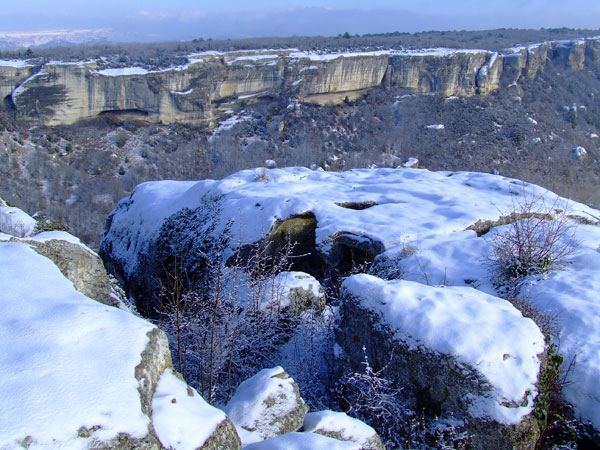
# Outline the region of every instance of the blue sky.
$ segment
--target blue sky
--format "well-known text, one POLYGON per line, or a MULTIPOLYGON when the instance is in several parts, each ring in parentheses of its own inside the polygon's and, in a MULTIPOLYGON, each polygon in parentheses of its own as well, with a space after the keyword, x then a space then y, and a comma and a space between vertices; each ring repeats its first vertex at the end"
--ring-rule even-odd
POLYGON ((103 28, 112 30, 113 36, 123 40, 146 40, 189 39, 194 37, 231 38, 273 35, 314 34, 334 35, 347 31, 360 34, 369 32, 471 29, 484 29, 506 27, 527 28, 553 27, 600 28, 600 0, 395 0, 310 0, 306 1, 228 0, 39 0, 5 1, 0 6, 0 31, 33 31, 55 29, 103 28))

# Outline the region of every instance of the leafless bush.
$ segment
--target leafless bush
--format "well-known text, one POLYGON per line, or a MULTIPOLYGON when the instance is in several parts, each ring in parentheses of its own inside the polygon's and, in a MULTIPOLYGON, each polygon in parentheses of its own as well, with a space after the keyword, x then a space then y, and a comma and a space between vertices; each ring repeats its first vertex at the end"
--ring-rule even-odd
POLYGON ((287 340, 300 319, 280 307, 283 288, 273 281, 276 274, 289 269, 292 244, 288 245, 274 263, 266 248, 258 246, 241 258, 226 261, 224 257, 227 237, 214 246, 205 258, 204 277, 198 282, 190 281, 181 257, 175 258, 161 283, 159 301, 159 324, 169 335, 176 368, 181 372, 189 383, 198 389, 202 396, 210 403, 227 401, 241 380, 250 376, 259 369, 274 364, 272 360, 281 344, 287 340), (272 300, 266 308, 264 304, 265 295, 272 300))
POLYGON ((0 233, 4 233, 16 237, 21 238, 25 237, 28 233, 28 227, 22 222, 18 220, 10 220, 7 214, 0 214, 0 233))
POLYGON ((523 280, 529 275, 540 274, 565 267, 577 252, 578 244, 575 238, 575 226, 569 219, 565 211, 554 208, 556 204, 547 207, 542 196, 530 197, 523 195, 519 201, 515 201, 513 211, 507 216, 516 218, 507 227, 494 233, 490 239, 491 251, 487 258, 487 262, 493 272, 499 286, 510 287, 514 296, 518 293, 523 280))

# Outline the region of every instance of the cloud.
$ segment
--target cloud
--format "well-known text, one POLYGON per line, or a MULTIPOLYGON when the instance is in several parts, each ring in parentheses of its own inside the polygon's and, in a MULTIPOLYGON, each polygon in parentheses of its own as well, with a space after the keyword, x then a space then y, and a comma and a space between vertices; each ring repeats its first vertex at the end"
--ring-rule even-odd
POLYGON ((141 18, 155 20, 160 20, 172 18, 176 15, 172 13, 164 11, 155 11, 143 10, 139 10, 134 13, 134 16, 141 18))

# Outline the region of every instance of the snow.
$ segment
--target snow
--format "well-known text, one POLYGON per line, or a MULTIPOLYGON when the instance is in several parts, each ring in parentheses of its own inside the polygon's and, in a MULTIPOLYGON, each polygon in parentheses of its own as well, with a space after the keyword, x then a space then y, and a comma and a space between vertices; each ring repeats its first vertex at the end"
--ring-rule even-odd
POLYGON ((244 450, 360 450, 361 446, 355 442, 342 441, 317 434, 295 432, 293 433, 287 433, 283 435, 263 441, 244 446, 244 450))
POLYGON ((18 86, 13 90, 12 94, 11 94, 13 99, 18 96, 24 93, 27 89, 26 84, 36 78, 44 75, 48 75, 48 73, 42 70, 32 75, 25 80, 18 86))
POLYGON ((587 155, 587 152, 585 148, 580 146, 578 146, 572 150, 573 154, 578 157, 581 158, 587 155))
POLYGON ((596 428, 600 428, 600 394, 598 383, 600 377, 600 304, 597 299, 600 288, 600 280, 598 269, 600 265, 600 234, 597 226, 589 226, 579 225, 577 231, 581 246, 579 254, 574 257, 571 266, 565 271, 554 271, 537 280, 533 280, 527 288, 525 297, 540 310, 556 318, 559 331, 556 341, 559 351, 563 355, 565 367, 574 362, 574 366, 563 389, 564 398, 575 405, 575 410, 578 415, 592 421, 596 428))
POLYGON ((534 125, 538 125, 538 122, 533 118, 528 116, 527 119, 530 123, 534 125))
POLYGON ((95 73, 105 76, 109 76, 113 77, 120 76, 143 75, 149 74, 148 70, 141 67, 128 67, 124 68, 112 68, 100 70, 95 73))
POLYGON ((192 93, 194 89, 192 88, 189 89, 185 91, 170 91, 172 94, 177 95, 188 95, 192 93))
POLYGON ((27 237, 32 235, 35 229, 37 221, 20 209, 15 207, 0 206, 0 232, 2 232, 17 237, 27 237))
POLYGON ((211 406, 200 396, 196 390, 190 387, 170 370, 166 370, 160 377, 152 402, 152 408, 153 426, 162 445, 166 448, 177 450, 193 450, 201 447, 214 432, 220 423, 227 419, 225 414, 217 408, 211 406))
MULTIPOLYGON (((386 250, 407 240, 435 234, 446 234, 464 229, 479 220, 496 219, 501 215, 499 210, 512 210, 514 199, 525 193, 531 196, 545 195, 548 203, 553 204, 557 196, 536 186, 495 175, 463 172, 433 172, 417 169, 363 169, 344 172, 326 172, 300 168, 268 169, 269 183, 256 182, 256 170, 241 171, 221 180, 206 180, 195 182, 161 181, 140 184, 113 217, 111 228, 103 240, 112 244, 112 256, 123 262, 126 271, 130 273, 137 269, 139 255, 144 254, 165 219, 185 207, 193 209, 199 206, 203 200, 221 198, 223 209, 216 233, 220 233, 230 218, 234 219, 231 234, 241 240, 240 244, 257 242, 277 221, 312 210, 317 219, 316 242, 321 251, 327 252, 335 234, 342 231, 381 242, 386 250), (369 209, 357 210, 339 207, 338 202, 370 202, 378 203, 369 209)), ((575 214, 579 211, 594 211, 584 205, 562 199, 555 207, 565 207, 569 205, 575 214)))
POLYGON ((309 433, 313 433, 317 431, 321 431, 329 433, 334 433, 341 436, 345 440, 354 442, 364 447, 374 438, 376 434, 375 430, 360 420, 351 417, 342 412, 336 412, 328 410, 324 411, 309 413, 305 416, 304 422, 303 431, 309 433))
POLYGON ((403 165, 404 168, 411 168, 415 167, 419 164, 419 160, 418 159, 413 157, 409 157, 409 158, 403 165))
POLYGON ((235 114, 220 123, 218 127, 214 130, 212 135, 209 140, 215 136, 219 135, 222 131, 227 130, 233 128, 236 124, 241 123, 250 119, 251 117, 247 115, 239 115, 235 114))
MULTIPOLYGON (((342 172, 327 172, 302 168, 268 169, 269 183, 256 182, 256 170, 242 171, 218 181, 183 182, 167 181, 140 184, 130 197, 120 203, 104 241, 112 246, 111 256, 122 263, 127 274, 138 269, 138 256, 147 252, 164 220, 184 207, 193 209, 218 197, 222 210, 214 233, 220 233, 230 219, 234 219, 231 234, 237 238, 228 252, 233 253, 237 246, 259 241, 277 221, 311 211, 317 219, 316 244, 319 251, 327 255, 338 232, 350 235, 359 240, 372 240, 381 244, 383 251, 378 260, 388 259, 392 268, 398 268, 413 282, 474 287, 490 294, 495 294, 488 271, 482 260, 489 251, 488 241, 465 229, 479 220, 495 220, 513 210, 521 199, 543 197, 552 208, 568 210, 570 214, 587 218, 600 217, 600 213, 582 204, 563 199, 537 186, 497 175, 462 172, 433 172, 415 169, 365 169, 342 172), (360 210, 341 207, 344 202, 375 202, 374 206, 360 210), (414 248, 417 252, 398 258, 408 248, 414 248)), ((598 316, 591 300, 583 302, 576 299, 597 299, 599 262, 593 257, 600 243, 600 228, 585 228, 589 240, 588 267, 585 277, 574 269, 552 274, 532 287, 532 292, 543 288, 544 298, 554 295, 556 304, 551 302, 547 307, 574 304, 576 313, 589 321, 598 316), (578 287, 571 293, 561 293, 569 283, 578 287), (560 274, 560 282, 553 280, 560 274)), ((597 346, 578 351, 587 356, 578 357, 572 384, 565 390, 571 398, 584 403, 576 408, 583 417, 590 417, 594 408, 600 411, 600 399, 594 392, 596 385, 592 380, 600 378, 600 363, 591 356, 597 346)), ((564 326, 559 350, 567 359, 587 342, 593 342, 600 334, 600 326, 564 326)), ((596 418, 596 426, 600 426, 600 418, 596 418)))
POLYGON ((240 62, 247 62, 249 61, 254 63, 258 61, 267 60, 278 59, 280 55, 274 54, 276 55, 268 54, 258 54, 254 55, 249 55, 239 56, 229 61, 227 61, 227 65, 231 65, 240 62))
POLYGON ((93 438, 106 441, 116 437, 119 432, 140 438, 148 433, 149 418, 142 412, 135 369, 148 342, 147 333, 153 329, 152 325, 124 311, 101 304, 80 294, 49 259, 39 255, 26 244, 0 242, 0 303, 2 311, 0 318, 0 428, 0 448, 16 448, 27 435, 33 438, 32 448, 87 448, 89 442, 78 436, 78 430, 83 426, 89 429, 95 426, 102 427, 93 433, 93 438))
POLYGON ((531 319, 526 319, 509 302, 468 287, 434 287, 406 280, 385 281, 371 275, 359 274, 347 278, 341 288, 359 301, 362 307, 377 314, 384 323, 391 327, 396 338, 412 346, 423 346, 430 350, 450 356, 478 371, 493 387, 492 393, 494 401, 477 411, 470 411, 480 417, 490 417, 505 423, 517 423, 532 411, 533 401, 540 364, 538 356, 544 351, 544 337, 531 319), (506 402, 521 403, 527 396, 527 406, 511 408, 501 405, 506 402))
POLYGON ((598 139, 599 136, 595 133, 591 133, 589 136, 590 139, 598 139))
POLYGON ((299 78, 299 79, 294 81, 293 83, 292 81, 292 86, 296 86, 300 84, 303 80, 303 78, 299 78))
POLYGON ((23 60, 4 60, 0 59, 0 66, 3 67, 11 67, 18 68, 33 67, 33 65, 23 60))
POLYGON ((234 424, 244 445, 259 441, 276 435, 279 429, 279 423, 270 423, 274 417, 283 417, 297 407, 297 398, 293 388, 294 381, 291 377, 285 378, 276 377, 284 373, 284 369, 278 366, 270 369, 264 369, 240 384, 224 411, 234 424), (274 404, 266 401, 270 398, 276 400, 274 404))
POLYGON ((288 57, 294 59, 308 59, 311 61, 325 62, 335 60, 339 58, 371 57, 400 55, 401 56, 414 56, 418 57, 431 56, 452 56, 463 53, 463 54, 492 53, 486 50, 470 49, 430 48, 432 49, 406 50, 383 50, 363 52, 350 52, 328 53, 306 52, 295 52, 289 53, 288 57))
POLYGON ((263 296, 261 303, 261 307, 274 306, 281 308, 288 308, 291 304, 289 296, 291 292, 299 289, 310 293, 317 299, 325 297, 320 284, 313 276, 303 272, 291 271, 293 272, 281 272, 268 282, 264 289, 263 296))
POLYGON ((428 129, 434 130, 438 131, 446 129, 445 128, 444 124, 432 124, 434 125, 429 125, 425 127, 428 129))

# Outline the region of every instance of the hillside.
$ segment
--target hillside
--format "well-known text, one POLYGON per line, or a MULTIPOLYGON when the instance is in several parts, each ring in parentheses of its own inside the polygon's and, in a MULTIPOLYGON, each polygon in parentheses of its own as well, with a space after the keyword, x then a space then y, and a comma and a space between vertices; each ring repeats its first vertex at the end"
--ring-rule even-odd
POLYGON ((314 41, 298 38, 298 50, 272 48, 247 50, 249 42, 201 42, 161 51, 156 61, 145 46, 93 48, 62 49, 28 61, 4 59, 0 81, 5 98, 0 158, 1 190, 5 199, 53 217, 95 248, 98 244, 105 217, 120 198, 130 193, 135 185, 145 180, 219 178, 245 168, 263 165, 316 165, 328 170, 357 167, 396 167, 415 157, 421 166, 434 170, 474 170, 511 176, 546 186, 562 195, 598 207, 600 186, 598 102, 600 87, 594 33, 580 32, 587 40, 539 42, 548 38, 572 38, 576 30, 533 31, 503 30, 475 39, 476 33, 430 33, 314 41), (456 49, 419 51, 418 43, 440 46, 446 38, 456 49), (379 39, 404 48, 383 47, 373 44, 379 39), (67 123, 88 117, 71 125, 39 126, 44 123, 67 123), (89 60, 91 51, 109 56, 89 60), (465 50, 472 41, 484 50, 465 50), (498 47, 510 43, 511 50, 498 47))

